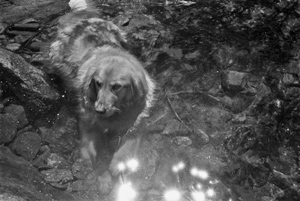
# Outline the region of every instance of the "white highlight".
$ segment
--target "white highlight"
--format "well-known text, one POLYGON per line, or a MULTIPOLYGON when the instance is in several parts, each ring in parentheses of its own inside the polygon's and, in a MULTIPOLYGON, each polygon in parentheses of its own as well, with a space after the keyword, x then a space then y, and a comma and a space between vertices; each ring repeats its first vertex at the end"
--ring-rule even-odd
POLYGON ((169 190, 164 193, 164 197, 166 201, 180 201, 181 197, 181 194, 178 190, 174 189, 170 189, 172 190, 169 190))
POLYGON ((199 191, 195 191, 191 193, 193 200, 194 201, 205 201, 205 194, 203 192, 199 191))
POLYGON ((197 176, 198 170, 198 169, 194 167, 195 168, 192 168, 190 172, 192 176, 197 176))
POLYGON ((204 180, 206 180, 209 176, 208 172, 204 170, 200 170, 195 167, 191 169, 190 172, 192 176, 200 178, 204 180))
POLYGON ((209 176, 207 171, 203 170, 198 170, 198 177, 204 179, 204 180, 208 178, 209 176))
POLYGON ((135 159, 130 159, 129 162, 128 160, 126 164, 129 169, 133 172, 137 170, 139 164, 137 160, 135 159))
POLYGON ((121 185, 118 191, 118 197, 117 201, 133 201, 134 199, 137 195, 137 193, 133 188, 131 183, 125 183, 121 185))
POLYGON ((176 173, 184 169, 185 167, 184 161, 183 163, 182 161, 180 162, 176 165, 175 164, 172 168, 172 171, 176 173))
POLYGON ((119 172, 120 171, 125 171, 126 167, 124 163, 122 162, 121 161, 118 165, 119 172))
POLYGON ((211 197, 215 196, 215 191, 212 189, 208 189, 206 193, 207 195, 207 196, 211 197))

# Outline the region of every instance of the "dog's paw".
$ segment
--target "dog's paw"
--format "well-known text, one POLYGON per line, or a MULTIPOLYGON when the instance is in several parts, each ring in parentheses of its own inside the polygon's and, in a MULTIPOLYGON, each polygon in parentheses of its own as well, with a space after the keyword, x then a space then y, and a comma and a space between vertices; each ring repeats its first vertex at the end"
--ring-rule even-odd
POLYGON ((113 182, 111 174, 110 175, 109 171, 105 171, 102 175, 98 177, 98 181, 99 183, 98 189, 101 194, 109 194, 111 191, 113 187, 113 182))

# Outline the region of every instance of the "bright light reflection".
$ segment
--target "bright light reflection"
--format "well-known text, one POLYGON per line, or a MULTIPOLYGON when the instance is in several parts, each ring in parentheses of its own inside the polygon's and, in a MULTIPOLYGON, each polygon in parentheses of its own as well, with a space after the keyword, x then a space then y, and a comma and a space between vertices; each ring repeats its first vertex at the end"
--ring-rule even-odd
POLYGON ((205 201, 205 194, 203 192, 199 191, 195 191, 191 193, 192 195, 193 201, 205 201))
POLYGON ((118 197, 117 201, 133 201, 137 194, 135 190, 132 187, 131 183, 125 183, 121 185, 118 191, 118 197))
POLYGON ((202 187, 202 186, 199 182, 196 186, 197 189, 201 189, 202 187))
POLYGON ((194 167, 195 168, 192 168, 190 172, 192 176, 197 176, 198 172, 198 169, 194 167))
POLYGON ((207 179, 209 176, 207 171, 203 170, 198 170, 197 176, 202 179, 207 179))
POLYGON ((200 170, 195 167, 191 169, 190 172, 192 176, 196 177, 196 176, 200 178, 205 180, 206 179, 209 177, 208 172, 204 170, 200 170))
POLYGON ((173 172, 177 173, 179 170, 177 166, 173 166, 172 169, 173 172))
POLYGON ((172 190, 169 190, 164 193, 164 197, 166 201, 179 201, 181 198, 181 194, 178 190, 174 189, 170 189, 172 190))
POLYGON ((182 162, 179 162, 176 166, 175 164, 172 168, 172 171, 176 173, 185 168, 185 166, 184 162, 180 161, 182 162))
POLYGON ((130 159, 129 162, 128 160, 126 164, 128 168, 130 168, 131 171, 136 171, 136 170, 138 166, 139 165, 137 160, 135 159, 130 159))
POLYGON ((208 189, 206 193, 208 195, 206 196, 213 197, 215 195, 215 191, 212 189, 208 189))
POLYGON ((118 165, 119 172, 120 171, 124 171, 126 167, 124 163, 122 162, 121 161, 118 165))
POLYGON ((184 162, 181 161, 177 166, 179 170, 180 169, 181 170, 185 168, 185 166, 184 162))

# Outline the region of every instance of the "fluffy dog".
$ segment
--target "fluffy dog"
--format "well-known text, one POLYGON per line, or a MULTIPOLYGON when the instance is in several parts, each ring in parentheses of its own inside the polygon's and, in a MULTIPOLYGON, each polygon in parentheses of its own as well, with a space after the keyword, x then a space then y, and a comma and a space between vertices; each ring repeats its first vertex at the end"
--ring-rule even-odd
MULTIPOLYGON (((128 129, 137 124, 142 117, 147 116, 147 111, 152 103, 155 85, 141 63, 132 55, 123 48, 126 43, 125 34, 115 25, 111 22, 100 19, 90 3, 83 0, 71 0, 69 4, 72 10, 72 12, 60 18, 57 37, 51 45, 49 55, 53 63, 50 73, 58 74, 73 93, 78 97, 79 106, 78 125, 79 131, 81 135, 81 152, 83 157, 91 160, 93 166, 98 168, 98 172, 103 176, 100 177, 100 190, 107 191, 110 179, 109 172, 105 172, 111 160, 111 153, 115 150, 107 145, 112 139, 125 134, 128 129), (103 164, 98 164, 100 160, 103 164)), ((123 154, 117 152, 118 157, 123 154)), ((124 147, 132 147, 127 145, 125 143, 124 147)))

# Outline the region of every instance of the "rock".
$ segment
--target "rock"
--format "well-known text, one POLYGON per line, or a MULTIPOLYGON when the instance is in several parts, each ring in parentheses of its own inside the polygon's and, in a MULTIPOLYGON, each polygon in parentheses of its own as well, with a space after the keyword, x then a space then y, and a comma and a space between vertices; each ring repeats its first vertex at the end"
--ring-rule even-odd
POLYGON ((172 140, 172 142, 176 144, 177 145, 187 147, 191 145, 192 145, 192 141, 189 137, 183 136, 177 136, 179 137, 174 137, 172 140))
POLYGON ((4 111, 5 113, 9 113, 15 116, 18 120, 18 127, 16 128, 20 129, 24 128, 29 123, 25 113, 25 111, 23 107, 19 105, 11 104, 6 107, 5 107, 4 111))
MULTIPOLYGON (((139 150, 136 152, 138 153, 135 159, 137 160, 139 165, 138 166, 137 171, 133 171, 127 174, 126 177, 127 178, 134 184, 135 184, 137 189, 146 190, 152 185, 152 178, 155 173, 156 167, 158 160, 159 156, 157 150, 155 149, 156 143, 153 143, 154 139, 150 139, 150 142, 146 141, 141 145, 139 150)), ((132 158, 127 159, 128 160, 132 158)))
POLYGON ((51 167, 46 164, 47 159, 50 155, 51 154, 50 149, 47 145, 45 145, 41 147, 39 151, 39 155, 32 161, 32 165, 35 167, 40 168, 38 169, 45 168, 49 168, 51 167))
POLYGON ((17 136, 18 136, 23 133, 28 131, 32 131, 33 129, 34 128, 30 125, 28 126, 23 128, 19 130, 18 129, 17 136))
POLYGON ((245 90, 246 85, 247 81, 247 74, 242 72, 232 71, 224 71, 222 74, 222 86, 224 89, 229 91, 233 93, 237 93, 243 90, 245 90))
POLYGON ((36 156, 41 146, 41 138, 37 133, 31 132, 26 132, 17 137, 12 146, 13 148, 16 152, 17 153, 22 156, 29 161, 33 160, 36 156))
POLYGON ((25 61, 21 56, 0 48, 0 77, 7 83, 9 83, 9 88, 19 99, 25 103, 24 107, 28 107, 29 111, 38 116, 45 113, 45 112, 52 111, 54 106, 60 98, 60 96, 56 89, 47 83, 47 77, 46 73, 32 66, 25 61))
POLYGON ((4 47, 6 48, 6 49, 11 51, 15 51, 19 49, 21 45, 22 44, 16 43, 10 43, 4 47))
POLYGON ((0 144, 5 144, 11 142, 16 135, 18 122, 17 118, 11 114, 0 114, 0 137, 0 144))
POLYGON ((56 153, 51 153, 49 157, 47 159, 47 165, 48 165, 53 168, 62 169, 67 169, 71 168, 71 166, 68 161, 58 154, 56 153))
POLYGON ((19 201, 28 200, 58 201, 62 200, 66 201, 70 201, 77 200, 73 196, 62 191, 60 191, 46 184, 41 177, 38 171, 27 161, 21 157, 18 157, 11 152, 8 147, 0 146, 0 176, 1 180, 0 185, 0 196, 9 196, 15 198, 19 201))
POLYGON ((284 73, 282 78, 283 84, 288 85, 289 84, 293 84, 296 80, 293 75, 288 73, 284 73))
POLYGON ((77 159, 79 160, 76 160, 72 166, 72 173, 75 178, 80 179, 85 179, 89 173, 93 170, 90 164, 85 161, 81 159, 77 159))
POLYGON ((4 23, 0 22, 0 34, 3 34, 8 25, 4 23))
POLYGON ((186 135, 190 132, 189 131, 186 127, 186 126, 182 124, 182 123, 177 120, 173 119, 174 120, 169 121, 166 126, 163 132, 163 134, 168 135, 186 135))
POLYGON ((40 127, 39 130, 41 134, 42 140, 44 142, 48 144, 52 152, 63 154, 61 155, 65 158, 66 158, 70 157, 72 153, 78 145, 78 141, 79 137, 77 129, 77 122, 75 118, 74 118, 72 114, 70 114, 67 108, 62 108, 54 124, 51 128, 40 127))
POLYGON ((0 192, 0 201, 26 201, 26 200, 19 196, 17 196, 7 193, 5 193, 1 194, 0 192))
POLYGON ((45 170, 41 171, 41 176, 47 181, 45 182, 52 183, 56 183, 63 184, 68 182, 72 180, 73 180, 73 178, 72 174, 70 170, 60 169, 55 169, 55 168, 53 169, 45 170))

